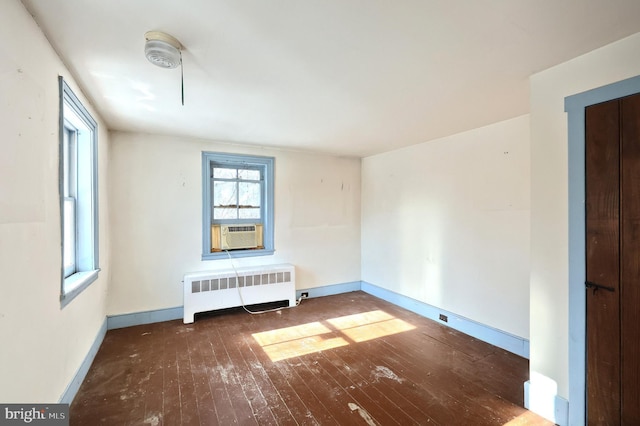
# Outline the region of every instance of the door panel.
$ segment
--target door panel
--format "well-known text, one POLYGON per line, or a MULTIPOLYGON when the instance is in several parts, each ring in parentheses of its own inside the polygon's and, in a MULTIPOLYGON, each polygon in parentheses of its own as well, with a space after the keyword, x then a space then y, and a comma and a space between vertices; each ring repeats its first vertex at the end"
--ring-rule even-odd
POLYGON ((613 288, 613 292, 602 290, 587 290, 586 300, 587 324, 587 416, 590 424, 618 424, 620 417, 620 377, 619 280, 619 182, 620 178, 619 161, 619 102, 614 101, 591 106, 586 109, 586 231, 587 239, 586 243, 587 281, 613 288), (610 419, 618 419, 610 423, 610 419))
POLYGON ((622 425, 640 425, 640 419, 640 302, 640 109, 640 94, 621 99, 621 153, 622 157, 621 170, 621 297, 621 387, 622 425))
POLYGON ((587 419, 589 425, 640 425, 640 94, 592 106, 586 109, 586 160, 586 274, 588 287, 586 296, 587 352, 587 419), (591 283, 600 285, 599 289, 591 283))

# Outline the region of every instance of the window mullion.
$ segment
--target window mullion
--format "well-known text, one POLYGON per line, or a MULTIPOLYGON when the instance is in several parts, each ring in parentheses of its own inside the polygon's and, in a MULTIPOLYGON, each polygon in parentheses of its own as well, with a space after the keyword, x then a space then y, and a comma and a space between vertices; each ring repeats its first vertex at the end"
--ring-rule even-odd
POLYGON ((215 194, 214 187, 215 189, 215 184, 216 180, 213 177, 213 168, 211 168, 211 186, 209 189, 209 219, 210 225, 214 225, 214 211, 216 203, 215 194))
POLYGON ((265 218, 267 198, 266 197, 266 188, 264 179, 263 178, 260 182, 261 203, 260 206, 260 219, 263 224, 266 222, 266 218, 265 218))
POLYGON ((239 182, 240 184, 240 179, 236 179, 235 185, 236 187, 236 197, 235 202, 236 208, 236 212, 235 216, 236 220, 240 220, 240 205, 239 207, 240 201, 240 189, 239 182))

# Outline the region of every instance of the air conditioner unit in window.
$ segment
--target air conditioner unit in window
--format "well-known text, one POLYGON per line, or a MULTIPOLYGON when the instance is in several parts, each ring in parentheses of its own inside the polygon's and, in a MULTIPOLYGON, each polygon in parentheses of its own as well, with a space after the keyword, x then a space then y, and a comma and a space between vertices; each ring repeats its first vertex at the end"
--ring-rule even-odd
POLYGON ((231 225, 219 225, 219 246, 221 250, 244 249, 259 247, 261 240, 261 226, 257 226, 256 224, 235 224, 231 225))

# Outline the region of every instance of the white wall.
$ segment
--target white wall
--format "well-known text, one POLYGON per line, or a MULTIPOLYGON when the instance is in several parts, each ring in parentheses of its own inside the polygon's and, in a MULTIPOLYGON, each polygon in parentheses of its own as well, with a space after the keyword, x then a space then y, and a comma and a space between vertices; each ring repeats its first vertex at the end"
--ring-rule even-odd
POLYGON ((201 151, 231 152, 275 157, 275 255, 236 259, 235 265, 291 263, 296 266, 297 288, 301 289, 356 281, 360 281, 360 160, 225 144, 204 140, 133 133, 112 132, 111 177, 113 270, 109 293, 108 314, 120 314, 181 306, 183 302, 181 279, 186 272, 231 268, 229 260, 201 261, 202 198, 201 151))
POLYGON ((395 151, 365 158, 362 167, 362 280, 524 338, 529 336, 529 116, 523 116, 460 134, 395 151))
POLYGON ((568 398, 569 357, 568 350, 569 335, 568 262, 568 161, 567 116, 564 112, 564 101, 565 97, 632 77, 640 74, 640 33, 535 75, 531 77, 531 152, 532 174, 531 211, 531 339, 530 367, 532 374, 544 375, 556 383, 560 397, 568 398))
POLYGON ((88 103, 32 18, 18 0, 5 0, 0 3, 0 37, 7 42, 0 44, 0 127, 4 133, 0 141, 0 287, 0 402, 57 402, 83 361, 104 321, 106 306, 106 288, 109 277, 108 199, 107 195, 108 135, 100 118, 88 103), (97 281, 61 311, 59 302, 61 261, 60 213, 58 189, 58 164, 59 74, 64 77, 99 123, 100 259, 102 270, 97 281))

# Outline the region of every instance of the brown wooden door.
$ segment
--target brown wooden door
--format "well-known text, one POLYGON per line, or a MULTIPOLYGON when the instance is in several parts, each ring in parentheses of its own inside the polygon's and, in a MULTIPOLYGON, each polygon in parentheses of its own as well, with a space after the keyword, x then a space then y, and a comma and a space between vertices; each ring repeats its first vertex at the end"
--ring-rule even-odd
POLYGON ((640 425, 640 94, 587 107, 586 112, 586 274, 587 376, 587 417, 589 425, 640 425))

